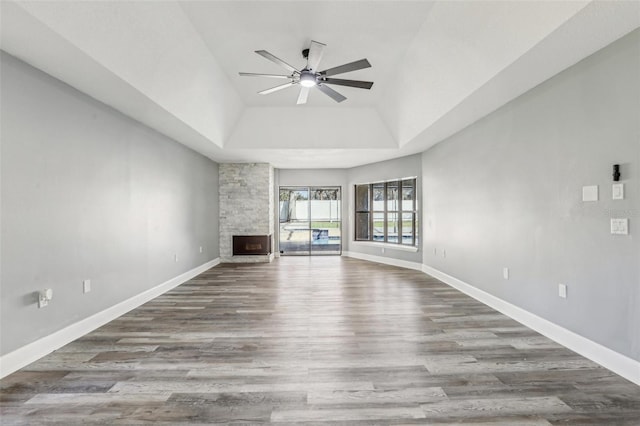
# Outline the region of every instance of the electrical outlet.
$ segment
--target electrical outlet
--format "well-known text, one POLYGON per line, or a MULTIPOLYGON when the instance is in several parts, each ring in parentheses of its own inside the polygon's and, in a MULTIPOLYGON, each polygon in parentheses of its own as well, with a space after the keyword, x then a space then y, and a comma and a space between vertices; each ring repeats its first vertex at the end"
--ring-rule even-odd
POLYGON ((564 284, 560 283, 559 285, 558 283, 558 293, 559 297, 563 298, 567 298, 567 286, 564 284))
POLYGON ((199 248, 199 252, 202 253, 203 253, 203 248, 201 245, 199 248))
POLYGON ((91 291, 91 281, 88 279, 84 280, 83 281, 83 293, 87 293, 91 291))
POLYGON ((503 270, 503 278, 506 280, 510 279, 509 278, 509 269, 508 267, 504 267, 503 270))
POLYGON ((385 247, 381 248, 381 253, 384 254, 385 252, 385 248, 383 248, 385 247))
POLYGON ((174 256, 174 261, 177 262, 178 262, 178 256, 176 253, 174 256))
POLYGON ((52 289, 48 288, 48 289, 41 290, 38 294, 38 307, 41 308, 48 306, 49 301, 53 300, 52 299, 52 289))

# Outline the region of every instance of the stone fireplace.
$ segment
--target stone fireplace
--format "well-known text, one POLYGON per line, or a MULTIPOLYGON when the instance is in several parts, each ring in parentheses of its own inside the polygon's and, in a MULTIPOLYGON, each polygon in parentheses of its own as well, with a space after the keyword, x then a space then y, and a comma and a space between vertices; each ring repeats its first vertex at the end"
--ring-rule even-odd
POLYGON ((272 246, 272 235, 274 227, 274 170, 270 164, 262 163, 221 163, 219 167, 220 245, 220 257, 222 262, 235 263, 269 262, 273 259, 272 246), (234 255, 234 246, 244 253, 234 255), (247 237, 253 237, 253 241, 247 241, 247 237))

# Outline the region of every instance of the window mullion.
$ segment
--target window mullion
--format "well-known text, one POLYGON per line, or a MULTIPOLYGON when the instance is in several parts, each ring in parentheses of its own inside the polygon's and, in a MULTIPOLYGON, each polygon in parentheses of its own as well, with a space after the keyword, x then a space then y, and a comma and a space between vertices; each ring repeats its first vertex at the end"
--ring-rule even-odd
POLYGON ((381 211, 382 213, 383 239, 383 243, 387 241, 386 224, 386 183, 383 183, 382 196, 382 205, 383 207, 381 211))
POLYGON ((369 241, 375 241, 373 240, 374 230, 374 215, 373 192, 373 184, 369 184, 369 230, 370 228, 369 237, 369 241))
POLYGON ((404 227, 403 217, 404 213, 403 208, 403 191, 402 180, 398 180, 398 196, 397 194, 398 201, 397 205, 398 211, 397 218, 398 216, 398 235, 397 242, 400 246, 403 244, 404 230, 403 225, 404 227))
POLYGON ((417 210, 417 179, 413 179, 413 186, 412 209, 413 214, 412 217, 412 245, 416 246, 416 239, 417 233, 416 235, 417 229, 416 230, 417 210))

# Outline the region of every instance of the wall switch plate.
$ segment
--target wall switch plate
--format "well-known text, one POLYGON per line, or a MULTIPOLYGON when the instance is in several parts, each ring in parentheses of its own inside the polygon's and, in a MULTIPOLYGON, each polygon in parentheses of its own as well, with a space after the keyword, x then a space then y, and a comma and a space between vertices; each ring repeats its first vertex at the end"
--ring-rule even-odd
POLYGON ((87 293, 91 291, 91 281, 87 279, 88 280, 83 280, 83 293, 87 293))
POLYGON ((174 256, 174 261, 177 262, 178 262, 178 256, 176 253, 174 256))
POLYGON ((628 218, 611 218, 610 220, 611 234, 628 235, 628 218))
POLYGON ((615 200, 623 200, 624 198, 624 184, 622 183, 614 183, 616 184, 612 184, 612 199, 615 200))
POLYGON ((567 298, 567 286, 564 284, 560 284, 562 283, 558 284, 558 293, 559 297, 563 298, 567 298))
POLYGON ((202 253, 203 253, 203 248, 201 245, 199 248, 199 252, 202 253))
POLYGON ((509 278, 509 269, 508 267, 504 267, 503 270, 503 278, 506 280, 510 279, 509 278))
POLYGON ((433 252, 434 256, 437 256, 437 248, 434 248, 433 252))
POLYGON ((582 201, 598 201, 598 187, 597 185, 593 185, 591 186, 583 186, 582 189, 582 201))

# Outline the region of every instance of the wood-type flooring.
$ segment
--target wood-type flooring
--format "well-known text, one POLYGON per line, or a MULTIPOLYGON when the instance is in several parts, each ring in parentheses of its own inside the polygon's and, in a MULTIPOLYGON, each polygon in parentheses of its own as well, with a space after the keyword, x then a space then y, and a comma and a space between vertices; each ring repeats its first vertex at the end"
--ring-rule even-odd
POLYGON ((267 424, 360 425, 466 424, 481 425, 640 425, 640 387, 620 377, 421 272, 341 257, 283 257, 270 264, 221 264, 0 381, 1 425, 26 424, 267 424))

